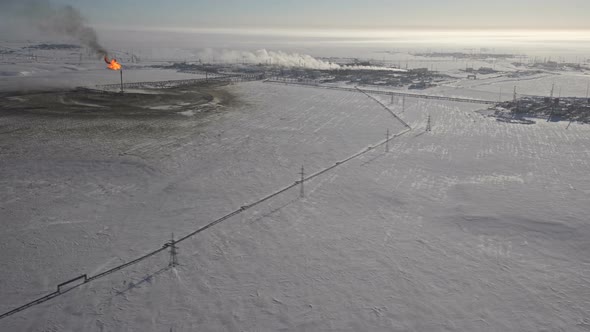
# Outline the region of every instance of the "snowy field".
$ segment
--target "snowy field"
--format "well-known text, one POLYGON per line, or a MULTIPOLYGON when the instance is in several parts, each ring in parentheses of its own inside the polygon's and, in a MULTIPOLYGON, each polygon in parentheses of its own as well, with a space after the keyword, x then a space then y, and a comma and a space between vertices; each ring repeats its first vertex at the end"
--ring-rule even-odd
MULTIPOLYGON (((0 91, 7 90, 30 90, 61 89, 73 88, 82 86, 89 87, 106 84, 120 84, 120 73, 107 70, 100 61, 95 61, 86 65, 71 64, 35 63, 0 64, 0 91)), ((203 78, 205 75, 180 73, 174 70, 157 69, 141 67, 127 67, 124 71, 124 83, 170 80, 192 79, 203 78)))
POLYGON ((461 77, 466 73, 456 73, 456 78, 450 78, 433 87, 420 90, 409 90, 403 86, 399 88, 383 86, 364 86, 367 90, 399 91, 412 93, 451 97, 479 99, 494 101, 500 100, 505 101, 512 100, 515 86, 518 98, 524 95, 541 96, 549 96, 553 85, 554 87, 554 97, 572 97, 585 98, 590 84, 590 75, 572 72, 544 73, 521 77, 508 77, 506 73, 487 75, 480 75, 477 80, 469 80, 461 77))
MULTIPOLYGON (((0 41, 0 91, 11 91, 61 89, 75 88, 80 86, 92 88, 98 85, 121 83, 119 73, 106 69, 106 65, 101 58, 93 54, 88 56, 85 49, 60 50, 28 49, 33 46, 44 44, 40 41, 35 43, 31 42, 9 43, 0 41), (14 53, 2 54, 1 51, 14 53)), ((130 54, 124 52, 116 52, 112 55, 124 62, 124 83, 204 78, 205 75, 180 73, 175 70, 157 69, 152 67, 156 65, 165 65, 170 63, 164 60, 147 60, 140 63, 131 63, 130 54)), ((182 61, 182 58, 175 58, 176 61, 182 61)))
MULTIPOLYGON (((169 270, 167 252, 0 321, 0 330, 167 331, 383 330, 388 331, 587 331, 590 327, 590 259, 588 205, 590 197, 590 126, 542 122, 530 126, 501 123, 474 112, 485 106, 407 99, 405 112, 400 100, 376 95, 415 129, 391 142, 389 154, 379 148, 306 183, 306 198, 300 199, 297 187, 180 245, 179 266, 169 270), (424 131, 429 114, 432 121, 432 132, 424 131)), ((76 117, 8 114, 0 117, 0 152, 3 162, 0 172, 0 210, 3 216, 0 249, 13 254, 0 257, 0 311, 4 312, 55 290, 55 285, 83 273, 94 274, 158 248, 174 233, 178 237, 296 180, 302 164, 309 175, 384 139, 387 128, 394 134, 405 129, 388 112, 364 94, 254 82, 226 87, 233 99, 206 112, 197 105, 152 117, 76 117)))
MULTIPOLYGON (((0 331, 490 331, 590 331, 590 207, 590 126, 538 120, 532 125, 503 123, 476 113, 488 106, 406 98, 404 110, 402 98, 374 95, 415 129, 391 141, 388 154, 382 145, 305 183, 305 199, 296 187, 179 245, 179 267, 168 268, 168 251, 1 320, 0 331), (432 132, 424 132, 430 115, 432 132)), ((387 130, 393 135, 406 129, 375 101, 360 93, 254 82, 214 87, 190 87, 161 91, 136 91, 123 95, 84 91, 24 93, 28 91, 119 83, 119 74, 105 69, 105 63, 75 51, 35 50, 35 59, 23 48, 32 42, 1 43, 19 52, 0 56, 0 92, 0 116, 0 249, 6 253, 0 259, 0 314, 57 290, 55 285, 83 274, 94 275, 161 247, 173 234, 178 238, 299 179, 302 164, 308 176, 384 140, 387 130)), ((364 44, 352 40, 325 44, 324 39, 284 39, 277 36, 253 39, 263 47, 270 42, 286 50, 328 57, 336 50, 351 57, 372 58, 411 68, 428 67, 453 76, 438 86, 417 92, 441 96, 510 100, 515 84, 519 94, 547 95, 555 83, 555 95, 584 97, 589 75, 566 71, 515 78, 507 77, 517 69, 508 61, 458 61, 413 56, 404 51, 384 53, 386 43, 364 44), (463 79, 465 66, 493 67, 506 73, 479 76, 477 81, 463 79)), ((125 82, 202 78, 198 75, 152 68, 157 65, 197 58, 201 40, 188 33, 179 41, 166 32, 149 35, 160 43, 157 49, 140 49, 147 42, 132 33, 113 37, 122 61, 131 53, 141 56, 141 64, 125 63, 125 82)), ((211 38, 220 47, 252 48, 251 40, 227 40, 214 33, 211 38)))

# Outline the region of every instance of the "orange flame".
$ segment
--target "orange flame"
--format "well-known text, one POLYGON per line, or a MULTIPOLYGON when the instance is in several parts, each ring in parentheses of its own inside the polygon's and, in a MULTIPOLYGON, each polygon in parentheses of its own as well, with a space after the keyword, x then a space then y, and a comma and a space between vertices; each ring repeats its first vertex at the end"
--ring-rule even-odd
POLYGON ((107 56, 105 54, 104 60, 108 65, 108 69, 115 70, 115 71, 120 70, 122 69, 122 65, 119 63, 118 63, 116 59, 109 60, 107 56))

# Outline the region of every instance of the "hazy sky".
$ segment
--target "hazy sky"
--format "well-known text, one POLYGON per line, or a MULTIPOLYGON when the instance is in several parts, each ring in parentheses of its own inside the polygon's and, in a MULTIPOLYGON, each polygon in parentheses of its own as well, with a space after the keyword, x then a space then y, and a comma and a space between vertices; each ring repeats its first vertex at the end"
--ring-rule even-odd
POLYGON ((165 27, 229 28, 246 27, 333 28, 398 28, 413 27, 426 28, 433 27, 456 28, 514 28, 537 29, 590 29, 590 0, 387 0, 173 0, 55 0, 56 3, 72 4, 81 9, 93 24, 100 25, 165 27))

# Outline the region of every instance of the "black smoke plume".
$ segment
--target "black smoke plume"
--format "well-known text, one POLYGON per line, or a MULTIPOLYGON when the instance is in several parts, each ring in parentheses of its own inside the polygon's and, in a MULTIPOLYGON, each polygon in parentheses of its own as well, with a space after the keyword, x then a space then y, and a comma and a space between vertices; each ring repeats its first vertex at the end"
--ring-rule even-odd
POLYGON ((49 31, 77 39, 81 44, 90 48, 100 57, 107 54, 106 50, 99 42, 97 34, 95 30, 87 25, 85 19, 78 9, 70 5, 56 5, 47 0, 0 0, 0 11, 5 15, 13 15, 24 20, 30 25, 35 26, 43 31, 49 31))

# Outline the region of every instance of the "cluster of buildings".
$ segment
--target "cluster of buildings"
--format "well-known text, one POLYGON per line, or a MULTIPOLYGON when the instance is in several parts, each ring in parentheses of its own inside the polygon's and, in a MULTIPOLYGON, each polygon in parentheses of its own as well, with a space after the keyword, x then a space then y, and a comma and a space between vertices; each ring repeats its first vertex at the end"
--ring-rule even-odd
POLYGON ((496 106, 497 111, 497 115, 506 115, 507 110, 512 118, 517 118, 528 117, 545 118, 549 121, 575 121, 585 123, 590 123, 590 99, 586 98, 563 98, 541 97, 524 97, 515 100, 501 103, 496 106))

